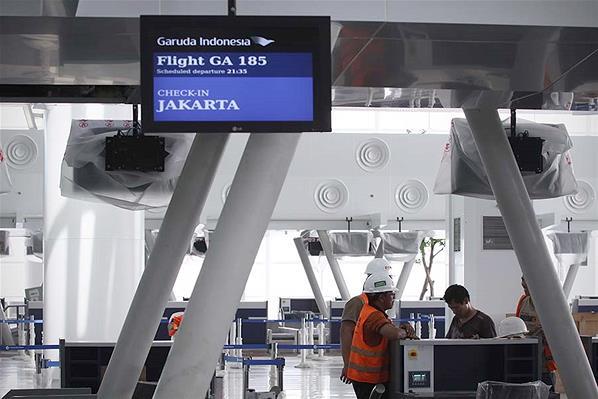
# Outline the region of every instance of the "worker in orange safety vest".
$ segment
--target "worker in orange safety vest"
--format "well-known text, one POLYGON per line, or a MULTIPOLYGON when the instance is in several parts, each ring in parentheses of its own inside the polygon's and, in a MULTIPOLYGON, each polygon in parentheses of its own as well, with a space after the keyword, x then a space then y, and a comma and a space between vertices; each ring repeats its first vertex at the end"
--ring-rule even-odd
POLYGON ((524 293, 519 300, 516 311, 516 316, 522 319, 525 323, 528 330, 528 335, 537 337, 543 340, 542 373, 542 381, 549 385, 555 386, 555 378, 554 374, 557 370, 557 366, 549 346, 548 345, 534 305, 525 280, 522 275, 521 282, 524 292, 524 293))
MULTIPOLYGON (((346 375, 352 341, 356 324, 364 304, 367 303, 367 294, 363 293, 352 298, 346 302, 341 318, 340 333, 340 341, 342 358, 344 363, 340 378, 344 383, 350 383, 346 375)), ((367 276, 377 273, 384 273, 391 274, 391 265, 385 258, 375 258, 367 264, 364 274, 367 276)))
POLYGON ((169 321, 167 325, 168 333, 171 338, 176 334, 182 322, 184 314, 184 312, 175 312, 170 316, 169 321))
POLYGON ((383 399, 388 397, 388 391, 390 356, 388 349, 388 341, 409 338, 417 338, 413 330, 409 325, 395 326, 386 314, 385 311, 393 307, 396 289, 391 277, 386 273, 371 274, 366 280, 363 291, 366 295, 367 301, 362 308, 354 331, 346 377, 352 383, 357 399, 368 399, 372 391, 377 384, 385 384, 386 392, 382 395, 383 399))

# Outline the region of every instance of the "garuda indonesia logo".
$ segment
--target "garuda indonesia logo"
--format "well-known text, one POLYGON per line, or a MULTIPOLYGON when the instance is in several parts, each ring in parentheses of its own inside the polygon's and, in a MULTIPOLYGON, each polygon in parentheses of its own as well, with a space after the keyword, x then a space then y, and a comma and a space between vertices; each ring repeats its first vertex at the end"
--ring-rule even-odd
POLYGON ((258 36, 251 36, 251 40, 256 44, 258 44, 264 47, 270 45, 268 44, 274 43, 274 40, 273 40, 258 36))

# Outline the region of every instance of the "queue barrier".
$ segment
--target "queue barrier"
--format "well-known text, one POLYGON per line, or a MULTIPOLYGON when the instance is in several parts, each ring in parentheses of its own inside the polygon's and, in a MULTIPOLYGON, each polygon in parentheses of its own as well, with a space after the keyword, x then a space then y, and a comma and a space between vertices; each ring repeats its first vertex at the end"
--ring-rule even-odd
POLYGON ((253 359, 249 357, 227 356, 223 356, 223 360, 227 362, 242 363, 243 365, 256 366, 275 366, 279 367, 281 366, 285 366, 286 363, 284 358, 268 359, 253 359))
POLYGON ((43 324, 43 320, 25 319, 7 319, 3 320, 0 320, 0 324, 43 324))
POLYGON ((60 349, 60 345, 14 345, 10 346, 6 345, 2 345, 4 346, 0 346, 0 351, 5 351, 28 350, 49 350, 60 349))

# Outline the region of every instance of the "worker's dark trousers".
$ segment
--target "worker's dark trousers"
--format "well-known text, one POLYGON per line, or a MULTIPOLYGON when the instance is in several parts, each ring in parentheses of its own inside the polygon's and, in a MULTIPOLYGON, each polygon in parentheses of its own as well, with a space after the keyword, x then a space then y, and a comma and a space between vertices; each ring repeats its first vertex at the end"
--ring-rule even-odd
MULTIPOLYGON (((368 383, 353 381, 352 383, 357 399, 369 399, 372 391, 376 384, 368 383)), ((379 398, 384 399, 390 398, 388 394, 389 390, 388 384, 384 384, 386 388, 385 393, 379 398)))

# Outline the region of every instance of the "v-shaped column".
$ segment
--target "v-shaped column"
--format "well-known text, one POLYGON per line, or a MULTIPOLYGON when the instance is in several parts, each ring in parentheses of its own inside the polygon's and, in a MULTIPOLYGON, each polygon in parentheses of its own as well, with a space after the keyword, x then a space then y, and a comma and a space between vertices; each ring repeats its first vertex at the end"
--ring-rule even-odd
POLYGON ((208 388, 234 316, 246 284, 264 234, 266 230, 285 179, 300 137, 300 133, 262 134, 251 134, 242 157, 200 273, 185 312, 185 316, 170 352, 154 395, 158 399, 192 399, 204 397, 208 388))

